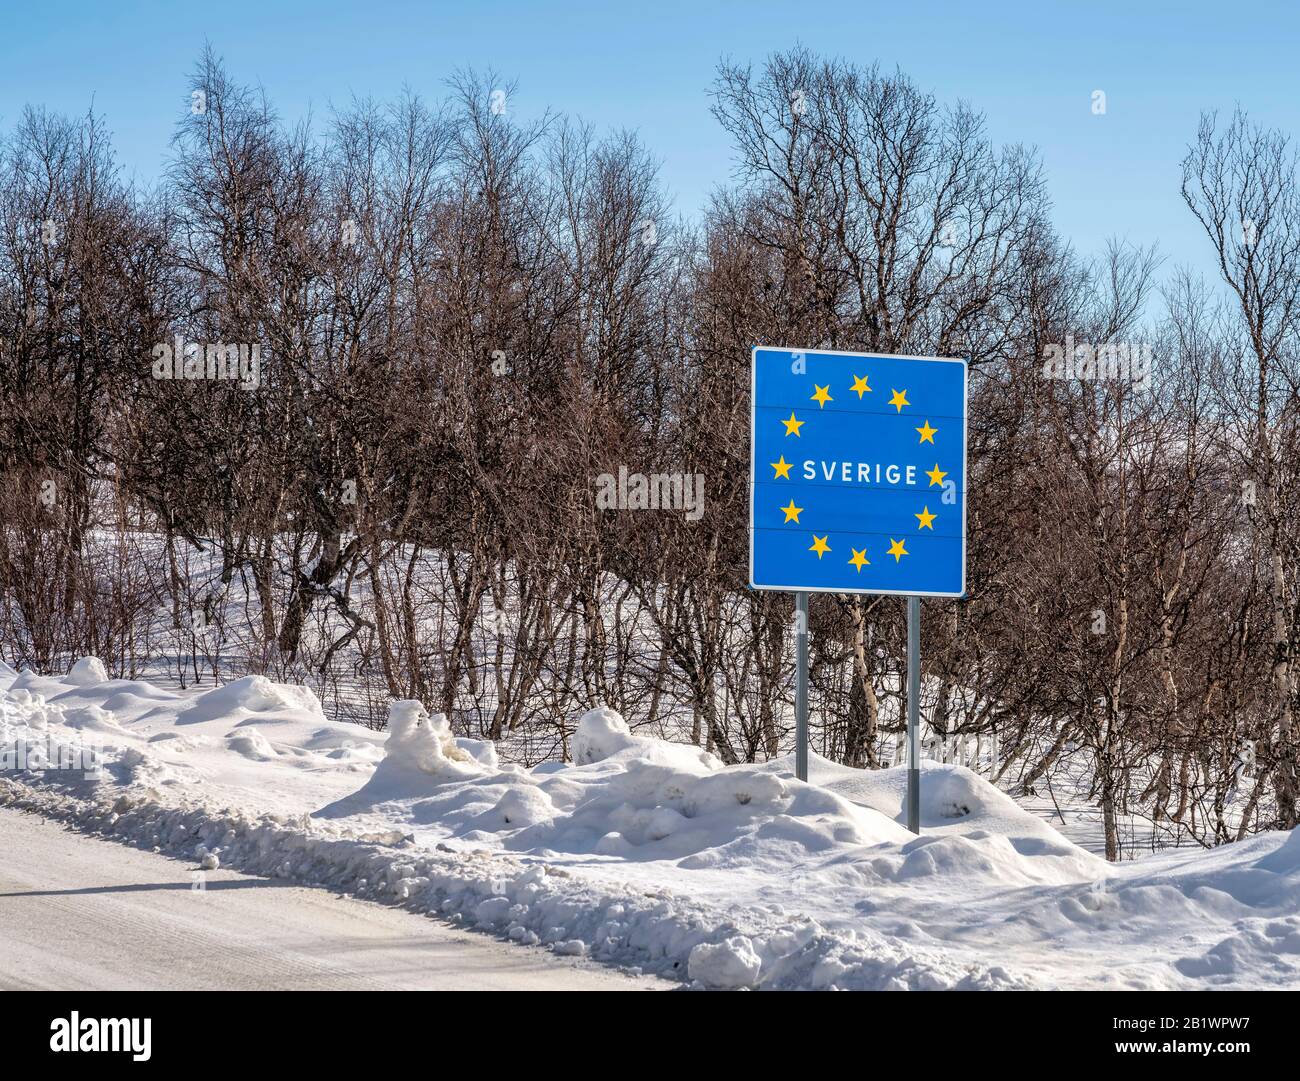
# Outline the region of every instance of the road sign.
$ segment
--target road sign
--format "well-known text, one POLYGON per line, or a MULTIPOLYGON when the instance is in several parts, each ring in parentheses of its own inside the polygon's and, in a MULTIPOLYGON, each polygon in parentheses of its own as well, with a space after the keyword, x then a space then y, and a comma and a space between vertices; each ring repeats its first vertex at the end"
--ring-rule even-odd
POLYGON ((755 589, 874 593, 960 598, 965 590, 967 364, 961 360, 762 346, 752 351, 750 582, 755 589))
POLYGON ((919 714, 921 597, 960 597, 965 593, 967 367, 964 360, 756 346, 752 354, 750 581, 754 588, 796 592, 796 777, 808 780, 808 591, 900 594, 908 596, 907 627, 908 829, 920 832, 919 714))

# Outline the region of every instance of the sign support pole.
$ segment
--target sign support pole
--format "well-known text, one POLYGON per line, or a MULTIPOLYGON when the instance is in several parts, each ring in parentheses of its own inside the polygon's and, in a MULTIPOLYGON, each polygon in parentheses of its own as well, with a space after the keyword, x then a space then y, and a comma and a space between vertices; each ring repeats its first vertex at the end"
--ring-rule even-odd
POLYGON ((909 595, 907 610, 907 670, 908 682, 907 705, 908 766, 907 793, 907 827, 912 833, 920 835, 920 735, 919 710, 920 688, 920 597, 909 595))
POLYGON ((809 667, 808 618, 809 598, 807 592, 796 592, 796 676, 795 699, 796 727, 796 752, 795 756, 796 776, 801 781, 808 781, 808 671, 809 667))

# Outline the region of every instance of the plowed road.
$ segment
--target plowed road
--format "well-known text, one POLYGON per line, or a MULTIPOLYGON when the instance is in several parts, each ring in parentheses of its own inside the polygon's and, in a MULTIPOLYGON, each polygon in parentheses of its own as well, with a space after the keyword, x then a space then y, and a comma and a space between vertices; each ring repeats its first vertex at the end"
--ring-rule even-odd
POLYGON ((191 889, 191 867, 186 863, 71 831, 53 821, 0 807, 0 988, 88 990, 141 989, 274 989, 625 990, 663 988, 664 984, 558 958, 541 950, 508 945, 486 936, 458 931, 425 917, 318 890, 222 870, 207 872, 205 891, 191 889))

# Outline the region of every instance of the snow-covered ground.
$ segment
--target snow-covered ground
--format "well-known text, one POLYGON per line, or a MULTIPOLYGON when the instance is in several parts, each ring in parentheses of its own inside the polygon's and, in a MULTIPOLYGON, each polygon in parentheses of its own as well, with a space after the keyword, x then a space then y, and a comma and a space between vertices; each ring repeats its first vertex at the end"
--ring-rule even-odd
POLYGON ((1131 988, 1300 987, 1300 833, 1269 834, 1216 850, 1182 849, 1110 866, 962 766, 929 764, 923 774, 922 837, 903 829, 904 771, 859 771, 814 758, 811 784, 796 781, 790 760, 726 767, 699 748, 635 736, 612 710, 595 710, 580 719, 572 764, 544 763, 531 769, 499 762, 492 744, 452 737, 445 721, 412 702, 394 702, 384 734, 327 720, 311 691, 250 676, 202 694, 185 695, 140 682, 106 680, 99 662, 85 659, 62 677, 0 671, 0 754, 30 756, 0 769, 0 801, 80 823, 97 832, 204 863, 296 879, 432 913, 518 941, 713 987, 832 988, 1131 988), (34 771, 32 747, 55 759, 89 743, 103 749, 98 767, 34 771))

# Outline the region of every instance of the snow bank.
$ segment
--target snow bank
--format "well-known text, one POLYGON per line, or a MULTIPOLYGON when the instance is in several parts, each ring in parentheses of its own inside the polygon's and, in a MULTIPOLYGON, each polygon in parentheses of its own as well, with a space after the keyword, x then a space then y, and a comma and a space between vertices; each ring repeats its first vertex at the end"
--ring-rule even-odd
POLYGON ((633 860, 679 860, 684 868, 722 868, 763 858, 780 867, 792 848, 824 851, 838 845, 862 846, 906 842, 912 835, 876 811, 856 805, 829 791, 778 776, 763 766, 724 767, 717 757, 695 748, 632 736, 620 716, 610 709, 593 710, 581 717, 573 744, 578 762, 570 768, 531 772, 471 755, 453 740, 444 717, 429 717, 416 702, 393 703, 384 760, 360 792, 319 810, 319 817, 333 819, 374 812, 413 828, 437 824, 441 839, 459 838, 497 844, 509 851, 593 855, 633 860))
POLYGON ((611 709, 595 709, 578 720, 571 764, 549 762, 531 770, 499 762, 492 743, 454 737, 445 718, 412 701, 392 702, 386 736, 328 721, 311 691, 252 676, 190 697, 103 675, 102 666, 81 662, 64 678, 18 672, 0 684, 0 754, 39 740, 57 748, 94 742, 103 753, 96 771, 6 769, 0 773, 0 801, 53 815, 102 835, 206 864, 324 885, 571 955, 630 966, 712 988, 1300 987, 1300 838, 1275 833, 1209 852, 1181 851, 1117 867, 1090 856, 968 769, 924 764, 921 837, 904 830, 905 770, 858 771, 812 756, 810 784, 795 780, 790 759, 728 767, 703 750, 639 736, 611 709))
POLYGON ((612 759, 640 758, 685 769, 700 768, 712 770, 722 767, 721 760, 701 748, 634 736, 621 716, 613 709, 601 707, 589 711, 580 718, 573 740, 572 753, 575 765, 581 766, 612 759))
POLYGON ((388 735, 384 745, 384 755, 368 781, 356 792, 319 812, 322 817, 341 817, 375 807, 420 797, 454 782, 473 782, 497 769, 496 749, 490 743, 454 738, 444 714, 429 715, 421 703, 409 699, 390 703, 388 715, 388 735))
POLYGON ((58 818, 101 836, 190 860, 201 866, 219 866, 336 889, 497 934, 524 945, 548 944, 559 954, 583 956, 673 978, 689 977, 704 986, 849 987, 888 989, 991 989, 1027 986, 999 968, 985 969, 924 951, 899 949, 871 936, 840 936, 805 918, 744 933, 721 912, 669 889, 610 888, 583 880, 564 869, 477 848, 460 852, 422 849, 401 834, 367 838, 336 832, 306 817, 262 816, 195 805, 164 806, 127 792, 115 797, 81 798, 0 778, 0 803, 58 818))
MULTIPOLYGON (((891 872, 900 880, 959 872, 1011 884, 1050 883, 1061 884, 1105 878, 1112 872, 1109 864, 1064 838, 1043 820, 1023 809, 1010 797, 964 766, 926 762, 920 812, 922 838, 912 839, 903 851, 904 860, 891 872)), ((906 769, 864 771, 837 764, 814 754, 810 758, 811 781, 854 802, 874 809, 901 824, 906 818, 906 769)), ((793 768, 789 758, 776 760, 767 768, 793 768)))
POLYGON ((302 714, 323 718, 323 712, 316 695, 307 687, 274 683, 264 676, 254 675, 241 678, 195 697, 177 718, 177 724, 189 724, 250 714, 268 716, 302 714))
POLYGON ((297 810, 315 805, 323 794, 351 792, 382 757, 382 737, 357 727, 327 720, 310 689, 276 683, 264 677, 248 677, 197 695, 177 694, 140 681, 107 679, 104 667, 97 658, 82 658, 65 677, 48 677, 26 670, 13 676, 7 690, 0 683, 0 752, 43 739, 47 747, 92 750, 103 770, 101 778, 88 780, 80 770, 54 770, 39 777, 43 783, 77 790, 95 782, 147 787, 159 799, 172 791, 193 795, 207 789, 229 802, 245 802, 271 810, 297 810))

